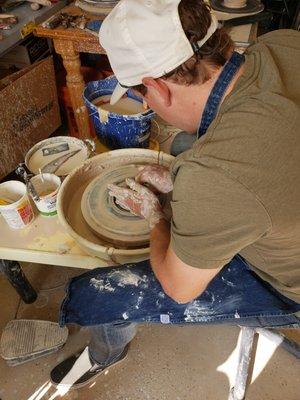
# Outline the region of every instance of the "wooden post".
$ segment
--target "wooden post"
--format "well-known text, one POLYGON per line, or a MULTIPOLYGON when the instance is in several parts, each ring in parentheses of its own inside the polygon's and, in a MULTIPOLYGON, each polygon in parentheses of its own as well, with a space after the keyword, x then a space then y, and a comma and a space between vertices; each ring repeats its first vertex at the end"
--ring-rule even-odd
POLYGON ((54 39, 54 45, 56 52, 62 56, 64 66, 67 73, 66 79, 72 105, 78 129, 79 133, 81 139, 90 138, 90 129, 88 112, 83 100, 84 81, 81 72, 81 66, 79 54, 74 48, 74 45, 72 41, 59 39, 54 39))

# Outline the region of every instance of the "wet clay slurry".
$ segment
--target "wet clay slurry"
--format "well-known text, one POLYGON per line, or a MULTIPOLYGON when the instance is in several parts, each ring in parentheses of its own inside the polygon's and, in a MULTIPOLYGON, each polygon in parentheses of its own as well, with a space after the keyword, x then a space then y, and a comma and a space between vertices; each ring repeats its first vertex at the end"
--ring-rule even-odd
POLYGON ((119 246, 119 247, 134 248, 147 245, 149 241, 150 230, 147 221, 137 216, 132 215, 129 211, 123 209, 115 203, 114 199, 108 195, 108 184, 112 183, 121 186, 126 186, 125 181, 128 178, 134 178, 138 173, 138 166, 133 164, 116 167, 115 169, 104 171, 100 176, 95 178, 88 186, 85 191, 82 198, 81 205, 82 214, 89 227, 98 235, 106 240, 119 246))
POLYGON ((114 113, 121 115, 132 115, 139 114, 145 112, 145 110, 142 103, 133 99, 126 97, 121 99, 114 105, 110 105, 110 95, 104 95, 106 96, 101 96, 92 101, 92 103, 101 109, 109 112, 114 113))
POLYGON ((242 8, 246 6, 247 2, 247 0, 224 0, 224 3, 223 3, 225 7, 234 9, 235 8, 242 8))

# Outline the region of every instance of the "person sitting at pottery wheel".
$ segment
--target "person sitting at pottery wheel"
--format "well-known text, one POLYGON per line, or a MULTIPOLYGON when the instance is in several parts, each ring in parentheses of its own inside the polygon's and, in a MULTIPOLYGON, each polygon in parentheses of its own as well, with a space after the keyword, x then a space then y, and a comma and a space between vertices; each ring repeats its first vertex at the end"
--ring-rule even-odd
POLYGON ((116 103, 130 87, 137 91, 154 111, 171 124, 198 136, 192 148, 177 156, 170 171, 161 167, 146 167, 136 178, 127 181, 128 188, 109 186, 110 193, 122 207, 148 220, 151 230, 150 261, 90 271, 72 280, 61 310, 61 324, 72 323, 90 327, 91 341, 88 347, 60 363, 51 372, 52 382, 57 385, 62 381, 77 388, 85 385, 111 366, 124 359, 138 323, 189 324, 228 324, 244 326, 300 326, 300 213, 300 184, 298 174, 300 154, 299 67, 295 62, 300 50, 300 33, 293 31, 276 31, 263 36, 242 55, 235 51, 231 39, 219 26, 208 5, 202 0, 163 1, 121 0, 101 25, 100 38, 119 83, 110 100, 116 103), (172 192, 172 220, 166 220, 157 197, 144 183, 161 193, 172 192))

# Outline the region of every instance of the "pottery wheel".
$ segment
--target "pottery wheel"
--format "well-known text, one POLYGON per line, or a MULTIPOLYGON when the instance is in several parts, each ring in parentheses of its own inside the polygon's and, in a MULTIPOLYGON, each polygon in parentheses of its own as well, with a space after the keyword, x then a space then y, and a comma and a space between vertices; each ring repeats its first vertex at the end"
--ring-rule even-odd
POLYGON ((128 248, 139 247, 146 245, 149 241, 150 230, 147 221, 137 216, 132 215, 129 211, 125 210, 115 203, 114 197, 109 196, 107 186, 110 184, 127 187, 125 181, 128 178, 134 178, 138 173, 138 166, 132 164, 117 167, 103 172, 101 175, 92 180, 85 190, 81 202, 81 208, 83 216, 86 222, 93 231, 102 238, 109 242, 128 248))
POLYGON ((245 6, 240 8, 232 8, 226 7, 223 0, 211 0, 210 4, 214 10, 222 12, 238 14, 255 14, 260 12, 263 11, 264 7, 260 0, 247 0, 247 2, 245 6))

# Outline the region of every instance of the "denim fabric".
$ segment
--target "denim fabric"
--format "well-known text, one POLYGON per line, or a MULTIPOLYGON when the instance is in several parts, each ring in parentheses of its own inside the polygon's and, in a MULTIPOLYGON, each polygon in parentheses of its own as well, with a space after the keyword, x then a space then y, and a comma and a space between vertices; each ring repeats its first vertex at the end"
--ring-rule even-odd
POLYGON ((194 143, 197 139, 197 135, 196 134, 192 134, 182 131, 177 134, 172 142, 170 151, 171 155, 175 156, 175 157, 185 151, 191 148, 194 143))
POLYGON ((123 351, 125 346, 134 338, 137 329, 136 324, 132 323, 124 323, 120 324, 106 324, 94 326, 90 328, 91 338, 89 346, 89 354, 92 360, 99 365, 105 366, 113 363, 116 361, 123 351))
POLYGON ((228 86, 239 68, 246 58, 235 51, 232 56, 225 65, 210 94, 204 109, 197 134, 191 134, 183 131, 178 133, 173 140, 170 152, 174 157, 191 148, 195 141, 200 137, 205 134, 208 128, 216 116, 220 105, 228 86))
POLYGON ((84 326, 92 326, 102 324, 112 324, 128 322, 142 323, 144 322, 170 324, 225 324, 261 327, 271 327, 293 325, 299 325, 299 320, 294 314, 300 311, 300 305, 282 295, 255 274, 241 257, 237 256, 213 279, 203 294, 193 301, 186 304, 178 304, 164 293, 160 284, 154 275, 148 261, 117 267, 100 268, 90 271, 72 279, 68 287, 66 296, 61 308, 60 324, 75 323, 84 326))
POLYGON ((234 52, 231 57, 225 65, 214 86, 212 90, 206 103, 198 131, 198 138, 206 133, 208 128, 216 116, 223 97, 229 85, 237 71, 244 62, 245 58, 244 55, 234 52))

